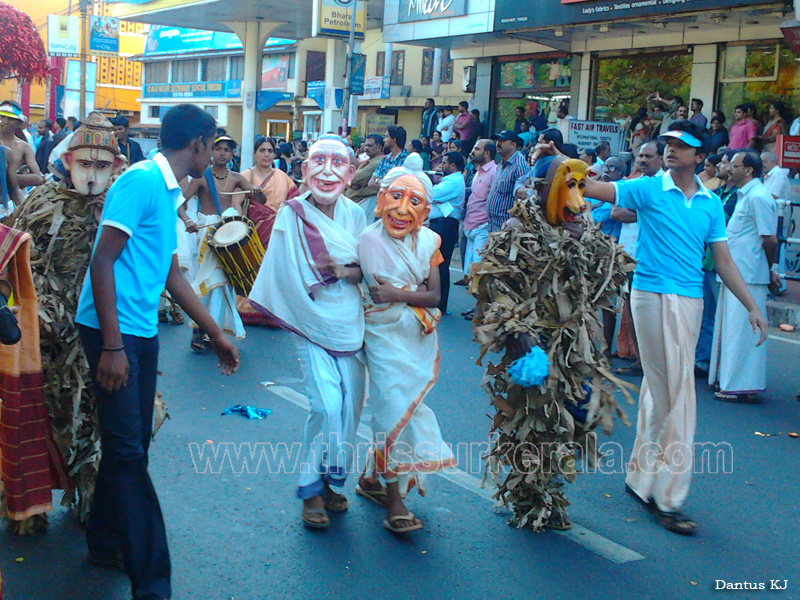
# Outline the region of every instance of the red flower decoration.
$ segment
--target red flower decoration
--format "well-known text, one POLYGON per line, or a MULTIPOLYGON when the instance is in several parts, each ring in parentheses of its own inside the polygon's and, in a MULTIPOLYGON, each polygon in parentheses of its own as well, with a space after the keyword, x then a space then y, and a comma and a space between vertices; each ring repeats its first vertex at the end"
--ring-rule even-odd
POLYGON ((42 80, 49 72, 48 59, 43 42, 37 30, 30 17, 21 11, 7 4, 0 2, 0 79, 15 78, 25 81, 42 80))

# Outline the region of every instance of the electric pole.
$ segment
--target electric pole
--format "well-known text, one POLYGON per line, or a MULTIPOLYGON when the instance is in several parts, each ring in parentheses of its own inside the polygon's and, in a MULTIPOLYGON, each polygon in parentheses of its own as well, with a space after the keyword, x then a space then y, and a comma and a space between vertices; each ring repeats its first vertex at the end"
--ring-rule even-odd
POLYGON ((86 115, 87 60, 89 39, 88 32, 88 13, 91 0, 80 0, 79 4, 81 24, 81 42, 80 65, 80 97, 79 120, 83 120, 86 115))
POLYGON ((350 96, 351 82, 353 75, 353 64, 355 40, 355 35, 357 12, 358 0, 352 0, 349 37, 345 82, 345 86, 343 91, 342 114, 342 130, 343 136, 347 135, 348 131, 350 111, 350 96))

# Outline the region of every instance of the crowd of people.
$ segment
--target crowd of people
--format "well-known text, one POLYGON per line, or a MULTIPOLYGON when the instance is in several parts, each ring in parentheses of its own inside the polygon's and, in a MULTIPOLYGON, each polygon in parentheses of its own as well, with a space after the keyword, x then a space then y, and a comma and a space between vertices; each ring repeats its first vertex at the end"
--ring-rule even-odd
MULTIPOLYGON (((688 108, 673 97, 669 113, 656 120, 647 109, 632 122, 633 165, 606 143, 581 149, 565 140, 568 105, 558 106, 558 126, 539 131, 520 106, 514 126, 485 136, 479 113, 463 102, 454 110, 427 100, 416 140, 400 125, 389 126, 384 135, 369 134, 356 149, 350 139, 327 133, 309 145, 259 136, 253 141, 254 165, 240 173, 234 166, 238 142, 196 106, 178 105, 164 116, 158 149, 146 160, 124 117, 39 124, 38 144, 24 141, 25 117, 14 102, 0 104, 0 134, 5 160, 0 160, 4 207, 24 206, 26 187, 45 185, 47 171, 78 198, 104 196, 91 263, 87 257, 75 316, 97 404, 102 452, 87 533, 90 557, 99 564, 121 564, 130 576, 136 598, 168 598, 170 565, 163 520, 146 466, 156 381, 158 322, 184 323, 183 308, 192 327, 191 350, 216 351, 224 374, 236 372, 240 357, 228 336, 243 338, 248 324, 284 327, 295 341, 311 405, 302 443, 309 470, 301 474, 296 495, 303 501, 302 522, 313 529, 330 527, 329 513, 347 511, 348 499, 337 492, 349 471, 361 408, 368 389, 376 440, 367 468, 358 481, 357 493, 386 509, 385 528, 403 534, 423 527, 402 501, 413 486, 424 491, 426 475, 455 464, 425 398, 437 379, 439 365, 437 323, 447 311, 451 285, 463 284, 480 268, 481 252, 490 235, 505 228, 515 201, 535 198, 562 158, 582 159, 590 168, 583 190, 591 208, 582 218, 595 222, 638 262, 622 305, 616 352, 634 361, 620 372, 644 375, 629 492, 657 509, 661 524, 673 531, 690 534, 698 525, 680 512, 688 495, 691 470, 652 472, 637 462, 637 447, 693 442, 695 419, 694 367, 705 370, 719 400, 753 402, 766 385, 765 320, 767 295, 777 282, 777 199, 785 194, 788 177, 769 146, 788 123, 782 104, 772 103, 769 122, 759 129, 747 104, 736 109, 736 123, 721 137, 724 115, 712 115, 708 132, 699 99, 688 108), (235 255, 233 269, 218 251, 227 241, 258 258, 259 265, 235 255), (228 224, 244 223, 243 235, 226 240, 218 236, 228 224), (450 281, 455 248, 460 247, 462 276, 450 281), (423 446, 440 454, 415 454, 423 446)), ((616 313, 603 313, 605 351, 611 356, 615 345, 616 313)), ((675 458, 661 452, 655 459, 670 464, 675 458)), ((660 96, 653 96, 652 112, 658 112, 660 96)), ((574 217, 563 215, 567 231, 574 217)))

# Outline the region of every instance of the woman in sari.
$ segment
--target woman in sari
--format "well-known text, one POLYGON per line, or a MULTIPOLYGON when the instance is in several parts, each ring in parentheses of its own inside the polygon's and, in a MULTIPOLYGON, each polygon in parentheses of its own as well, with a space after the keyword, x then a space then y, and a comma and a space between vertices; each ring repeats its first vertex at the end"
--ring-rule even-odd
MULTIPOLYGON (((277 212, 284 202, 298 195, 298 189, 295 183, 287 174, 273 166, 276 153, 276 143, 270 138, 257 136, 254 149, 254 167, 243 170, 242 175, 258 190, 245 204, 247 217, 253 221, 263 248, 267 248, 277 212)), ((273 325, 272 321, 262 313, 254 309, 246 299, 237 296, 237 308, 245 324, 262 324, 273 325)))
POLYGON ((759 150, 774 152, 777 136, 787 134, 789 127, 788 123, 791 122, 791 117, 788 113, 783 102, 776 100, 770 104, 768 108, 769 120, 765 126, 763 134, 755 139, 754 144, 759 150))

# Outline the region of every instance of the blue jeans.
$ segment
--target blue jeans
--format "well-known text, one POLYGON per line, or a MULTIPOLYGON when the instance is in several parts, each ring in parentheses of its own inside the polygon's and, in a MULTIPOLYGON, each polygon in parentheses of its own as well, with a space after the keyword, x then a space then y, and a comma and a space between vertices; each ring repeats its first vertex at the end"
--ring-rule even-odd
POLYGON ((171 596, 171 566, 164 523, 158 499, 147 470, 156 386, 159 338, 143 338, 127 335, 122 336, 130 368, 129 376, 124 388, 110 395, 97 384, 96 375, 103 344, 101 331, 80 325, 80 335, 89 364, 98 412, 102 453, 87 529, 87 544, 91 555, 98 558, 111 558, 121 553, 126 572, 131 579, 134 600, 162 600, 171 596))
POLYGON ((717 301, 714 293, 714 289, 717 285, 715 271, 703 271, 704 275, 703 280, 703 314, 700 333, 696 349, 695 363, 705 369, 708 369, 711 356, 711 349, 713 338, 717 301))

